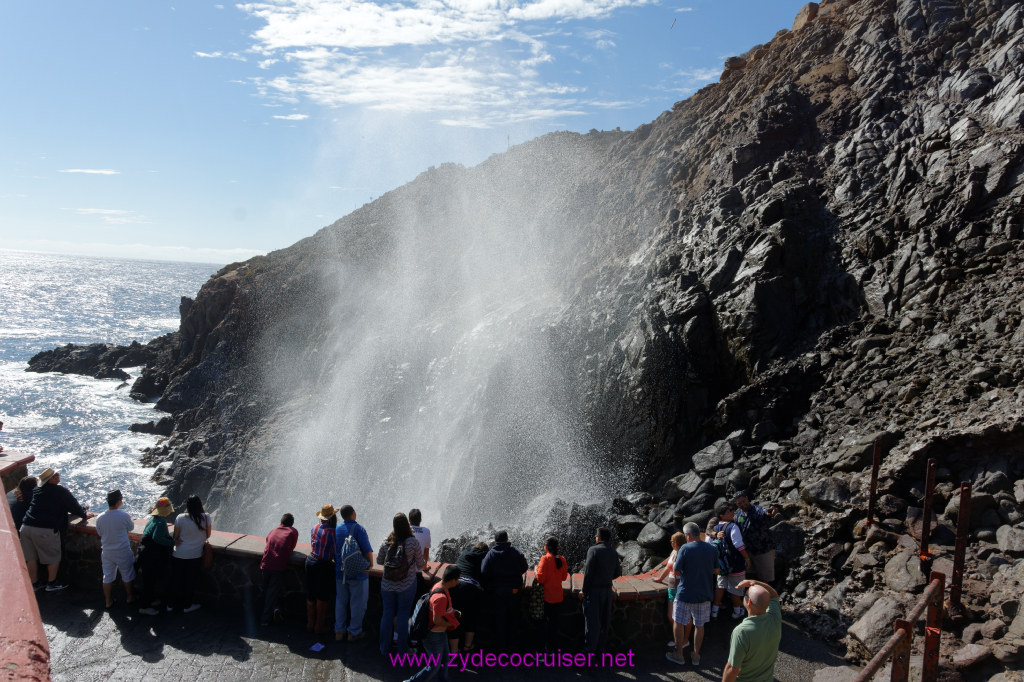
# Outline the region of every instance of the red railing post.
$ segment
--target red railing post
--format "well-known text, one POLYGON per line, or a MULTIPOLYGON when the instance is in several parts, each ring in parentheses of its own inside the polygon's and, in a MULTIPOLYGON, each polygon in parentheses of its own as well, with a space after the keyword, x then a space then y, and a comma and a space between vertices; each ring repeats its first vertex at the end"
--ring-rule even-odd
POLYGON ((950 603, 957 609, 962 609, 962 587, 964 570, 966 546, 968 542, 970 520, 972 484, 966 481, 961 483, 956 543, 955 547, 952 579, 950 587, 950 603))
POLYGON ((870 484, 867 517, 865 525, 865 534, 874 521, 874 515, 876 503, 878 476, 882 458, 881 438, 874 440, 872 473, 870 484))
POLYGON ((896 619, 894 629, 903 633, 903 637, 898 642, 892 655, 891 682, 908 682, 909 678, 911 650, 913 635, 913 626, 911 622, 901 619, 896 619))
POLYGON ((938 580, 938 587, 932 592, 928 603, 926 621, 924 651, 922 673, 922 682, 936 682, 938 678, 939 650, 941 638, 941 630, 943 615, 943 600, 945 584, 945 575, 938 572, 931 572, 929 580, 929 584, 938 580))
POLYGON ((929 550, 930 531, 937 463, 934 458, 930 458, 927 462, 926 487, 922 515, 920 554, 922 565, 922 572, 927 574, 930 570, 931 560, 931 554, 929 550))

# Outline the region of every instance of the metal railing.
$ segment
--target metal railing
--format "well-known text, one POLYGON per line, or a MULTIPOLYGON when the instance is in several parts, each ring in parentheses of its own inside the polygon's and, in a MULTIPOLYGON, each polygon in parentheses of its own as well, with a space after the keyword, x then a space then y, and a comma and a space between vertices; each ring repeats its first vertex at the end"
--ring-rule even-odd
MULTIPOLYGON (((919 556, 923 572, 930 572, 929 582, 920 600, 905 619, 895 619, 894 633, 856 678, 857 682, 865 682, 873 678, 886 662, 892 659, 891 682, 908 682, 910 671, 910 657, 915 623, 927 608, 925 630, 924 657, 921 678, 923 682, 934 682, 938 677, 938 664, 943 615, 943 597, 947 578, 943 573, 930 571, 933 559, 929 546, 931 534, 931 519, 937 466, 936 459, 927 459, 926 481, 921 522, 919 556)), ((969 537, 972 483, 966 481, 961 483, 950 597, 950 614, 962 612, 962 588, 966 550, 969 537)), ((874 442, 873 461, 865 532, 880 532, 887 536, 895 536, 879 528, 871 530, 877 523, 875 517, 878 479, 882 458, 882 448, 880 439, 874 442)))
POLYGON ((909 681, 911 649, 914 633, 914 626, 927 608, 925 631, 924 658, 921 678, 923 682, 932 682, 938 678, 938 664, 943 612, 943 598, 945 586, 945 577, 942 573, 932 572, 929 583, 918 603, 905 619, 897 619, 894 624, 894 633, 856 678, 856 682, 866 682, 872 679, 888 661, 892 659, 891 682, 905 682, 909 681))

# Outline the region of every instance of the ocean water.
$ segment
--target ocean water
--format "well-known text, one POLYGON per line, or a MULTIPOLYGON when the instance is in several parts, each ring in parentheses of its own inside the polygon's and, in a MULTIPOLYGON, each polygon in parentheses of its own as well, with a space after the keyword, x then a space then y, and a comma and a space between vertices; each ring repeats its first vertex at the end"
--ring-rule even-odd
POLYGON ((4 422, 0 440, 5 449, 36 456, 29 468, 31 474, 51 466, 61 473, 62 483, 94 511, 104 510, 106 491, 119 487, 125 495, 125 511, 137 517, 147 512, 162 489, 151 480, 153 470, 140 464, 140 450, 156 443, 157 436, 131 433, 127 428, 133 423, 158 419, 162 413, 129 397, 129 387, 140 369, 126 369, 132 376, 127 385, 117 380, 99 380, 82 376, 25 372, 28 361, 35 353, 66 344, 145 342, 178 328, 180 296, 194 297, 203 283, 222 266, 211 264, 150 261, 43 254, 0 250, 0 421, 4 422))

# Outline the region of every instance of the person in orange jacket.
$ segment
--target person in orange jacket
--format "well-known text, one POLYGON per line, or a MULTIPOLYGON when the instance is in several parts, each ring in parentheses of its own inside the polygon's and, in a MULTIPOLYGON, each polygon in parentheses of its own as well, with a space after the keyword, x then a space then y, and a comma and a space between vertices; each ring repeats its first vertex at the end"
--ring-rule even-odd
POLYGON ((544 588, 544 645, 546 651, 551 651, 557 630, 557 618, 560 605, 564 599, 564 593, 562 584, 568 577, 568 569, 567 562, 564 556, 558 554, 558 540, 554 537, 549 537, 545 542, 545 553, 540 560, 536 568, 536 580, 544 588))

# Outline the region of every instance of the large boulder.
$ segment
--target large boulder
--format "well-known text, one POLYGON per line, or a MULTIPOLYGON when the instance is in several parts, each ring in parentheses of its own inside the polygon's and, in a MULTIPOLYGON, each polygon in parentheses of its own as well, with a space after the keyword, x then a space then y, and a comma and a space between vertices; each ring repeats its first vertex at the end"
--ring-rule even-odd
POLYGON ((735 459, 735 454, 732 443, 727 439, 713 443, 693 455, 693 465, 696 472, 705 475, 711 474, 721 468, 731 465, 735 459))
POLYGON ((681 498, 688 498, 694 495, 702 486, 705 480, 695 471, 692 470, 675 477, 666 482, 662 489, 661 497, 666 500, 677 500, 681 498))
POLYGON ((890 595, 881 595, 872 605, 849 629, 850 636, 863 647, 865 653, 872 655, 879 650, 893 633, 893 624, 896 619, 904 616, 904 607, 900 601, 890 595))
POLYGON ((639 534, 636 541, 642 547, 652 553, 662 555, 666 555, 671 552, 670 539, 670 534, 660 526, 652 522, 645 525, 639 534))
POLYGON ((801 488, 801 497, 805 503, 830 509, 841 510, 848 508, 851 495, 850 488, 844 480, 834 477, 830 477, 812 482, 801 488))
POLYGON ((996 533, 997 542, 1000 550, 1004 553, 1016 556, 1020 556, 1024 555, 1024 530, 1007 525, 1000 526, 996 533))
POLYGON ((916 551, 907 549, 898 553, 888 560, 884 569, 884 580, 887 587, 898 592, 909 592, 920 586, 925 584, 925 577, 921 570, 921 561, 916 551))

